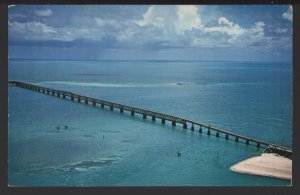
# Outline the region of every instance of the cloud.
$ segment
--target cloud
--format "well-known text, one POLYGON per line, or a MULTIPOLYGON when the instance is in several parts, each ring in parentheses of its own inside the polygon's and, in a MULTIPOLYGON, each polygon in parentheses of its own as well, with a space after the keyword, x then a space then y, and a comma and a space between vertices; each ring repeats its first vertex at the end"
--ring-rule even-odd
POLYGON ((199 9, 195 6, 191 5, 179 5, 181 6, 177 6, 177 16, 178 16, 177 20, 175 24, 175 29, 179 32, 181 32, 187 30, 198 29, 200 28, 201 20, 201 19, 197 12, 198 10, 199 9))
POLYGON ((44 23, 34 21, 32 22, 23 23, 19 22, 9 22, 9 34, 11 39, 18 41, 24 40, 31 41, 63 41, 68 42, 76 40, 99 41, 101 41, 108 33, 99 28, 88 28, 80 27, 76 28, 68 27, 62 27, 58 28, 48 25, 44 23))
POLYGON ((284 33, 288 32, 288 29, 286 28, 276 28, 274 31, 277 33, 284 33))
POLYGON ((246 31, 237 24, 235 24, 224 17, 220 17, 218 20, 218 26, 205 27, 204 30, 204 32, 219 32, 224 33, 230 36, 234 36, 243 34, 246 31))
POLYGON ((8 8, 12 8, 16 6, 17 5, 8 5, 8 8))
POLYGON ((38 22, 30 22, 26 23, 14 22, 10 23, 9 21, 9 34, 14 37, 21 38, 27 40, 48 40, 49 37, 57 33, 57 30, 55 28, 48 26, 45 24, 38 22))
POLYGON ((51 9, 47 9, 43 10, 35 10, 34 13, 38 16, 45 16, 43 17, 47 16, 51 16, 53 13, 51 9))
MULTIPOLYGON (((94 43, 107 47, 130 48, 142 48, 156 50, 171 48, 203 47, 214 48, 220 47, 237 48, 255 47, 264 49, 278 47, 286 41, 288 46, 290 39, 283 39, 284 32, 288 32, 287 27, 283 28, 277 25, 270 30, 271 26, 267 21, 257 21, 246 26, 233 20, 229 20, 226 15, 214 15, 203 21, 201 16, 205 14, 202 7, 190 5, 169 6, 163 5, 155 5, 149 7, 142 13, 130 15, 130 11, 127 18, 121 18, 98 14, 74 14, 66 15, 66 23, 58 25, 52 21, 57 21, 56 15, 46 20, 40 20, 36 17, 28 17, 21 20, 17 18, 12 18, 9 22, 9 40, 18 41, 56 41, 71 42, 77 40, 93 44, 94 43)), ((23 14, 19 12, 9 15, 18 14, 23 14)))
POLYGON ((150 6, 144 15, 142 20, 133 20, 136 24, 143 27, 144 26, 153 26, 159 28, 163 28, 168 27, 166 26, 171 24, 167 22, 172 18, 176 17, 176 11, 173 6, 164 6, 152 5, 154 6, 150 6))
POLYGON ((292 6, 289 6, 288 10, 282 14, 282 18, 284 19, 292 22, 293 20, 293 10, 292 6))
POLYGON ((201 19, 197 12, 198 12, 198 8, 196 6, 192 5, 167 6, 159 6, 155 5, 149 7, 145 14, 143 15, 143 19, 139 20, 133 20, 133 22, 142 27, 146 26, 150 26, 162 29, 166 31, 174 31, 177 33, 181 33, 184 31, 195 29, 200 29, 201 19))

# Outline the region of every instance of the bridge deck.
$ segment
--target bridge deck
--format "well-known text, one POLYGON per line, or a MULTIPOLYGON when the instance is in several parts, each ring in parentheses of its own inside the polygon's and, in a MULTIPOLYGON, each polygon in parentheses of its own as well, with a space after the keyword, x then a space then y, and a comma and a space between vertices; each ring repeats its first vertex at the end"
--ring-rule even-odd
POLYGON ((215 131, 218 138, 220 133, 225 134, 225 139, 229 139, 229 135, 230 136, 234 137, 236 142, 239 142, 239 140, 244 140, 247 145, 251 142, 255 143, 258 148, 262 145, 267 146, 272 146, 280 148, 287 151, 291 151, 291 149, 278 145, 270 143, 253 138, 241 135, 231 132, 227 130, 223 130, 206 124, 201 123, 187 119, 171 115, 144 109, 125 105, 121 104, 85 96, 65 91, 61 90, 52 89, 45 87, 40 86, 26 83, 17 81, 9 81, 9 85, 11 85, 27 89, 45 93, 55 95, 59 97, 63 95, 63 98, 69 97, 73 101, 75 97, 79 101, 84 100, 87 105, 89 101, 95 106, 100 103, 101 107, 108 106, 112 111, 114 107, 115 108, 120 109, 121 112, 125 111, 130 111, 133 116, 135 112, 136 113, 142 114, 144 118, 147 116, 153 117, 153 119, 160 118, 164 123, 166 119, 168 121, 172 121, 172 125, 176 125, 177 122, 183 125, 183 128, 187 128, 187 123, 191 124, 191 128, 193 131, 195 125, 199 126, 199 132, 202 132, 202 128, 206 128, 209 135, 211 134, 211 130, 215 131))

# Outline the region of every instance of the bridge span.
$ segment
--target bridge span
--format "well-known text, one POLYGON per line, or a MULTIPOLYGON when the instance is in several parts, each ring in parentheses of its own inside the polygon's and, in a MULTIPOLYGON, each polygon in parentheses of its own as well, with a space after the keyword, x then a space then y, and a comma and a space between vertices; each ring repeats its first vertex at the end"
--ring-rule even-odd
POLYGON ((191 131, 195 131, 196 127, 199 133, 205 133, 208 135, 213 135, 220 138, 222 134, 226 140, 233 140, 236 142, 243 143, 246 145, 253 145, 253 144, 257 147, 263 147, 272 146, 288 152, 292 152, 292 150, 283 146, 278 145, 267 142, 253 138, 237 134, 230 131, 214 127, 210 125, 187 119, 171 115, 140 108, 129 106, 122 104, 94 98, 85 96, 62 90, 58 90, 22 82, 16 81, 9 81, 8 84, 12 86, 16 86, 22 88, 50 95, 59 97, 65 99, 69 99, 72 101, 84 102, 86 104, 90 104, 93 106, 101 105, 101 108, 108 107, 112 111, 117 108, 122 114, 124 111, 128 111, 133 116, 136 114, 140 114, 146 120, 147 116, 151 117, 153 121, 159 118, 164 125, 167 120, 171 122, 172 126, 176 126, 177 124, 181 124, 184 129, 187 129, 189 124, 191 131))

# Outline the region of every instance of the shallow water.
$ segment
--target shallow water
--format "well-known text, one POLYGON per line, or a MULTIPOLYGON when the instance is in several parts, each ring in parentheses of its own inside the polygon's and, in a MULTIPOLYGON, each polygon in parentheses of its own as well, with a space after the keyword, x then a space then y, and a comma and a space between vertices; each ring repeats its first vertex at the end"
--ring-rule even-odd
MULTIPOLYGON (((157 119, 154 123, 149 117, 145 121, 139 114, 133 117, 127 112, 121 114, 116 110, 112 112, 107 109, 102 109, 15 87, 9 87, 9 184, 19 186, 192 186, 190 185, 203 186, 278 185, 289 185, 290 181, 235 173, 229 170, 230 166, 239 161, 259 153, 262 149, 202 134, 188 130, 183 130, 181 126, 174 127, 168 122, 164 125, 157 119), (178 158, 177 151, 181 151, 182 155, 178 158), (64 129, 64 124, 68 125, 69 129, 64 129), (57 124, 61 129, 56 129, 57 124)), ((292 73, 291 64, 246 63, 238 62, 193 62, 133 61, 129 62, 115 61, 50 61, 10 60, 9 65, 9 79, 22 81, 57 89, 62 89, 84 95, 188 118, 255 138, 290 147, 292 143, 292 73)))

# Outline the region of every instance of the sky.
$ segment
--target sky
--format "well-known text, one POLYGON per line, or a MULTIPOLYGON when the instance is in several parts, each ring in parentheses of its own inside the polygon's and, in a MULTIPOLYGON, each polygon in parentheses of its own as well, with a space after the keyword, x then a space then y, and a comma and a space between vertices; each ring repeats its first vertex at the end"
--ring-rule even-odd
POLYGON ((220 61, 292 61, 293 13, 292 6, 286 5, 10 5, 8 19, 8 45, 9 59, 42 59, 65 60, 185 60, 220 61))

